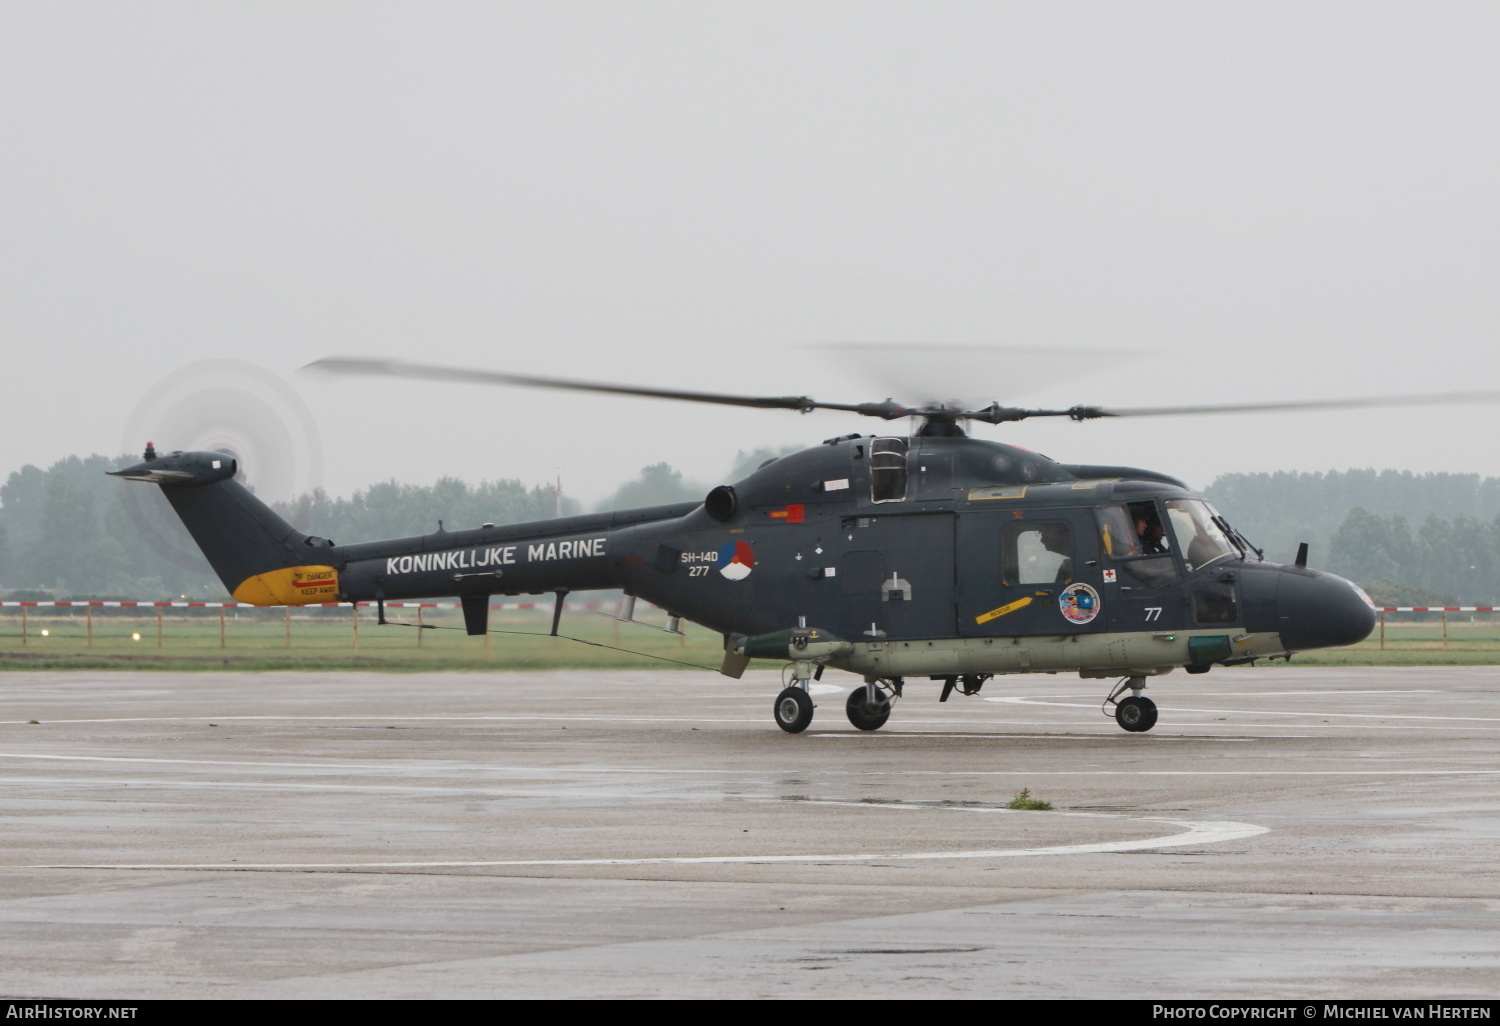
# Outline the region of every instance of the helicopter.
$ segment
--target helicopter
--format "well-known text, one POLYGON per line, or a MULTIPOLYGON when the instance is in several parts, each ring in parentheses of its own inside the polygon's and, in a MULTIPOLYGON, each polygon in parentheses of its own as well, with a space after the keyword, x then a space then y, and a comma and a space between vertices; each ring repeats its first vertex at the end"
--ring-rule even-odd
POLYGON ((237 460, 226 452, 157 452, 149 442, 141 462, 110 474, 157 485, 234 599, 256 606, 351 602, 389 601, 458 596, 468 634, 486 634, 491 596, 556 595, 551 632, 556 635, 565 596, 576 591, 622 589, 629 621, 638 597, 668 611, 670 630, 686 618, 724 636, 723 674, 738 679, 753 659, 781 660, 792 673, 772 704, 776 726, 793 735, 808 729, 815 712, 811 686, 829 667, 862 677, 845 702, 847 719, 861 731, 880 729, 913 679, 940 682, 939 701, 977 693, 997 675, 1064 672, 1112 683, 1103 702, 1126 732, 1148 732, 1159 718, 1146 681, 1181 668, 1194 673, 1360 642, 1375 628, 1376 608, 1357 583, 1307 566, 1306 543, 1289 565, 1269 560, 1200 495, 1170 475, 1135 467, 1060 463, 1019 446, 969 436, 964 426, 1056 416, 1078 422, 1112 417, 1500 401, 1500 393, 1117 409, 1083 405, 1057 409, 878 402, 839 404, 803 396, 761 397, 650 388, 354 357, 331 357, 308 366, 326 373, 560 389, 768 409, 841 411, 889 422, 911 419, 912 430, 842 435, 767 462, 741 480, 716 486, 698 501, 522 523, 342 545, 298 531, 236 480, 237 460))

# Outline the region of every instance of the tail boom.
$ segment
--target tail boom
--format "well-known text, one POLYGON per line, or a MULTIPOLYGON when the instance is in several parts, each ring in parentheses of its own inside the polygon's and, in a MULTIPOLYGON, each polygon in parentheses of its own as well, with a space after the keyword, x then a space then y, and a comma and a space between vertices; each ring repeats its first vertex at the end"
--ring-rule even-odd
POLYGON ((455 532, 442 531, 414 537, 342 546, 297 530, 235 480, 235 460, 213 452, 174 453, 159 458, 150 450, 141 464, 110 473, 121 478, 157 484, 227 589, 237 601, 259 606, 292 606, 337 602, 603 589, 621 586, 621 569, 643 559, 615 544, 625 528, 683 517, 701 504, 689 503, 455 532))

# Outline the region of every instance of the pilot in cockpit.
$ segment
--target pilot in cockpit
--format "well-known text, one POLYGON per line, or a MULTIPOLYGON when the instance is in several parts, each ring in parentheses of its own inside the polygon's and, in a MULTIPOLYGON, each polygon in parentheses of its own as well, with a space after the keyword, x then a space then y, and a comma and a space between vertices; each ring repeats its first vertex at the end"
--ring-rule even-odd
POLYGON ((1135 526, 1142 552, 1146 554, 1164 554, 1167 550, 1164 539, 1164 530, 1158 518, 1137 517, 1135 526))

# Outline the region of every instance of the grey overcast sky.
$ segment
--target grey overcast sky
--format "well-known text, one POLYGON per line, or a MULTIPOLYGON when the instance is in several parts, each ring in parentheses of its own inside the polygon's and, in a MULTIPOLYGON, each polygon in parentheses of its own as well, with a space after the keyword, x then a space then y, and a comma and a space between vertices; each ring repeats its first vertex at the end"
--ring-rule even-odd
MULTIPOLYGON (((656 459, 713 483, 738 450, 876 429, 868 420, 411 382, 310 380, 294 370, 320 355, 367 354, 672 387, 859 401, 892 395, 891 369, 807 344, 842 340, 1119 351, 1125 359, 1072 358, 1068 380, 1014 380, 1006 361, 977 357, 952 386, 980 398, 1027 403, 1145 405, 1499 388, 1500 224, 1500 5, 1486 2, 778 2, 92 2, 9 0, 0 7, 0 329, 5 355, 0 470, 118 448, 130 414, 163 376, 201 359, 246 359, 292 381, 322 431, 325 485, 339 494, 380 479, 552 477, 589 503, 656 459)), ((1221 471, 1387 467, 1500 474, 1499 406, 1433 408, 979 428, 1067 461, 1137 463, 1203 486, 1221 471)))

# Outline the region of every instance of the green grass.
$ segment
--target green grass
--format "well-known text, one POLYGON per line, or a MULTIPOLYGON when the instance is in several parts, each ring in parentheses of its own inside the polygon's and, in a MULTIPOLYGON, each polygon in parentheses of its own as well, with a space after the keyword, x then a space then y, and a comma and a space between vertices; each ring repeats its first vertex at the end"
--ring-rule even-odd
POLYGON ((1424 614, 1424 621, 1386 622, 1383 648, 1379 629, 1358 645, 1299 654, 1293 657, 1294 663, 1301 665, 1350 666, 1455 665, 1500 665, 1500 624, 1490 614, 1451 614, 1445 643, 1441 619, 1435 614, 1424 614))
POLYGON ((1006 808, 1016 810, 1049 811, 1053 809, 1053 805, 1049 802, 1035 798, 1031 795, 1028 788, 1024 788, 1016 794, 1006 806, 1006 808))
MULTIPOLYGON (((723 657, 721 636, 695 625, 683 624, 683 636, 621 623, 587 613, 565 613, 559 632, 594 644, 549 637, 550 613, 539 611, 492 612, 489 637, 468 637, 456 610, 424 610, 424 621, 431 629, 377 624, 374 611, 361 609, 357 633, 349 609, 298 611, 292 615, 289 638, 283 610, 225 610, 222 636, 216 610, 203 615, 164 615, 159 645, 155 616, 94 615, 91 642, 87 618, 80 610, 70 615, 29 615, 24 645, 19 615, 0 616, 0 670, 77 669, 387 670, 397 672, 566 668, 630 668, 687 669, 678 662, 716 669, 723 657)), ((415 623, 415 609, 391 610, 391 618, 415 623)))

